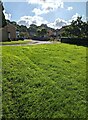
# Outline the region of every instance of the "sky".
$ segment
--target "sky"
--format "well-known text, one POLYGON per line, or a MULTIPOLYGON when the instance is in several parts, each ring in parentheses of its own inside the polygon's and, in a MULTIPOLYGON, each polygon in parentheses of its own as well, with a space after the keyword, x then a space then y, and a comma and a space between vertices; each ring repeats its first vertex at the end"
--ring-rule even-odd
POLYGON ((72 0, 71 2, 67 0, 3 0, 3 2, 5 10, 4 9, 5 18, 10 20, 11 21, 15 21, 20 25, 26 25, 28 28, 31 24, 35 24, 38 25, 38 26, 42 24, 46 24, 50 27, 57 29, 61 28, 63 26, 68 25, 70 24, 72 20, 76 20, 78 16, 82 16, 82 20, 85 21, 86 19, 86 0, 72 0))

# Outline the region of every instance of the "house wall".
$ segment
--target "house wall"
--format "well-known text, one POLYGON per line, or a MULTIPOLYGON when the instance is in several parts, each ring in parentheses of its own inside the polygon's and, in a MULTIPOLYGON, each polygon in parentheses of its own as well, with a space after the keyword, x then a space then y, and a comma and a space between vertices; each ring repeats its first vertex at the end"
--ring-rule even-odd
POLYGON ((10 39, 12 40, 16 39, 16 29, 13 25, 9 24, 6 26, 7 32, 10 32, 10 39))
POLYGON ((3 41, 7 41, 8 39, 8 35, 6 29, 2 28, 0 30, 0 42, 3 41))
MULTIPOLYGON (((16 38, 16 29, 13 25, 9 24, 3 28, 0 29, 0 34, 2 31, 2 41, 8 41, 8 36, 9 38, 8 33, 10 33, 10 38, 11 40, 15 40, 16 38)), ((1 38, 0 40, 1 42, 1 38)))

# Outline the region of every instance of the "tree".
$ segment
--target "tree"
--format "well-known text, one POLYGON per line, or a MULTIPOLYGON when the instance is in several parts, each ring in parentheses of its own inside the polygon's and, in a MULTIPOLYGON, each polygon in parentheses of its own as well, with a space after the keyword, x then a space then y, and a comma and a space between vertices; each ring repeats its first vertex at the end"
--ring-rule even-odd
POLYGON ((29 36, 28 32, 20 32, 19 35, 20 38, 29 38, 29 36))
POLYGON ((65 36, 66 37, 74 37, 79 38, 88 37, 88 22, 84 22, 82 21, 82 17, 77 17, 77 20, 73 20, 71 23, 71 25, 63 27, 62 32, 61 30, 61 35, 65 36))
POLYGON ((73 36, 81 37, 82 33, 82 31, 83 21, 81 19, 83 18, 78 16, 77 18, 78 19, 74 21, 74 19, 71 23, 72 29, 71 34, 75 35, 73 36))
POLYGON ((3 8, 3 4, 0 0, 0 27, 3 27, 7 25, 7 24, 4 13, 3 14, 4 6, 3 8))
POLYGON ((44 35, 48 34, 47 33, 47 31, 44 27, 41 31, 41 36, 44 37, 44 35))

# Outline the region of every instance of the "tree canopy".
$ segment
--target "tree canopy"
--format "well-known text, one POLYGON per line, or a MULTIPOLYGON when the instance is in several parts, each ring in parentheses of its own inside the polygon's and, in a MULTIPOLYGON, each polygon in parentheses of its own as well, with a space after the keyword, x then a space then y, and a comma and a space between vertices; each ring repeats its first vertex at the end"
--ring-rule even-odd
POLYGON ((84 22, 82 21, 82 17, 77 17, 77 20, 74 20, 70 23, 72 24, 64 27, 62 27, 61 34, 63 36, 68 37, 72 37, 79 38, 88 37, 88 22, 84 22))

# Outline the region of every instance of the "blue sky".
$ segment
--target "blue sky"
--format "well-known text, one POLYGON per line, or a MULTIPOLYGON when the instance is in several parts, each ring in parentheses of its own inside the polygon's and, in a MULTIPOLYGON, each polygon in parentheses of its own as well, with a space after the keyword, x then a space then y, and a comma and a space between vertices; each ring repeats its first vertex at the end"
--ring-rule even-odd
POLYGON ((7 2, 6 0, 3 0, 4 4, 5 11, 4 12, 4 13, 6 17, 6 19, 8 19, 12 21, 16 21, 17 23, 21 25, 22 24, 27 26, 28 27, 33 23, 37 25, 46 24, 49 26, 53 28, 60 28, 65 25, 70 24, 70 23, 72 20, 76 20, 77 16, 82 16, 84 21, 86 18, 86 2, 81 2, 79 1, 81 0, 77 0, 80 2, 63 2, 63 0, 62 1, 60 0, 24 0, 24 2, 21 2, 23 0, 20 0, 20 2, 10 2, 11 1, 7 2))

